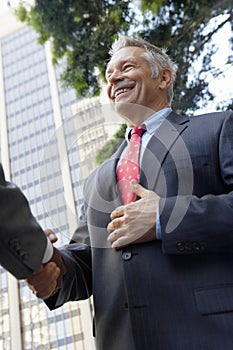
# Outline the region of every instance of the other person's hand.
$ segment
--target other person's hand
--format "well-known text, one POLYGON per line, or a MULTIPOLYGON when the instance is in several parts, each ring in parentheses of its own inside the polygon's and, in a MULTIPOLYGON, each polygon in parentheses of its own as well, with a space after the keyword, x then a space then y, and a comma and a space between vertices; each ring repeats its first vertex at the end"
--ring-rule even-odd
POLYGON ((39 271, 40 272, 35 273, 26 280, 28 286, 32 291, 38 298, 45 299, 52 295, 55 291, 57 289, 58 279, 60 275, 60 270, 58 266, 57 266, 55 262, 49 262, 47 263, 42 265, 39 271))
MULTIPOLYGON (((57 291, 61 284, 62 278, 66 271, 65 265, 59 252, 54 246, 53 249, 53 255, 49 262, 45 264, 41 265, 41 267, 39 271, 31 276, 26 281, 28 286, 32 291, 38 298, 45 299, 49 297, 57 291)), ((51 229, 46 229, 44 232, 51 242, 54 243, 58 240, 55 234, 51 229)))
POLYGON ((53 230, 49 229, 45 229, 44 231, 46 235, 49 239, 51 243, 55 243, 58 239, 56 235, 53 230))

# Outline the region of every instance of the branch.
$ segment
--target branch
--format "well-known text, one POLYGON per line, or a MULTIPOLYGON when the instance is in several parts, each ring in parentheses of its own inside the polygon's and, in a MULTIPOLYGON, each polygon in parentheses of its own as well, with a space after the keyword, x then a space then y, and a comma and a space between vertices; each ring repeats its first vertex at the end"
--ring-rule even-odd
MULTIPOLYGON (((222 0, 210 8, 209 7, 208 15, 210 15, 212 11, 227 4, 228 0, 222 0)), ((201 16, 195 20, 195 24, 192 28, 193 31, 195 31, 199 24, 202 23, 203 23, 204 19, 208 17, 205 12, 205 14, 201 16)), ((179 41, 188 33, 190 33, 190 27, 186 29, 186 30, 173 40, 173 44, 179 41)), ((183 24, 183 28, 185 25, 186 24, 183 24)), ((231 13, 230 18, 232 14, 232 10, 231 13)))
POLYGON ((194 55, 202 49, 203 49, 204 45, 208 42, 217 31, 222 28, 225 24, 233 19, 233 11, 228 18, 217 26, 218 27, 214 29, 214 30, 209 33, 208 34, 205 38, 205 40, 201 43, 203 44, 198 45, 194 51, 193 53, 194 55))

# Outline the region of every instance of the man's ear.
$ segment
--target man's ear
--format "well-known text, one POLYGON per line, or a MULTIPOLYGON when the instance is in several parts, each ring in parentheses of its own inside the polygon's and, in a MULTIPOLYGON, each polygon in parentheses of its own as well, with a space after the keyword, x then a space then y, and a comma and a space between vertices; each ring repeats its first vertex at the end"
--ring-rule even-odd
POLYGON ((159 86, 162 90, 166 89, 171 85, 172 81, 172 73, 170 69, 164 69, 160 72, 159 76, 160 82, 159 86))

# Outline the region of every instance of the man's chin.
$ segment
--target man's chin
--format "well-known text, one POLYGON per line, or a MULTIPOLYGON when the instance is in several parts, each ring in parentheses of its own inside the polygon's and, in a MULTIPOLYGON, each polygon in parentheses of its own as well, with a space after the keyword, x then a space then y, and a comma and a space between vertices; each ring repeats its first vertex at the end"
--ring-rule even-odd
POLYGON ((116 102, 112 103, 113 108, 117 114, 118 114, 125 119, 136 122, 144 120, 149 116, 154 113, 154 111, 147 107, 134 103, 119 101, 120 102, 116 102))
POLYGON ((116 112, 123 117, 129 117, 133 114, 135 114, 135 107, 136 105, 132 103, 120 101, 116 102, 114 102, 113 107, 116 112))

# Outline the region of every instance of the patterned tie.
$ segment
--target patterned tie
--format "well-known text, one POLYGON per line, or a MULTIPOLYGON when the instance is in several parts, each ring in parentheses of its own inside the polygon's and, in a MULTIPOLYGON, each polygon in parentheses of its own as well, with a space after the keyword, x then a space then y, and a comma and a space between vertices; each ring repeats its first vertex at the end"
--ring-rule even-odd
POLYGON ((120 193, 123 203, 127 204, 135 200, 136 195, 132 191, 130 187, 130 182, 133 180, 139 181, 139 174, 140 170, 139 161, 139 154, 141 142, 141 136, 145 130, 141 127, 136 127, 132 129, 131 134, 130 141, 126 149, 124 156, 120 160, 117 170, 117 179, 120 193))

